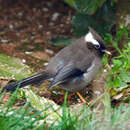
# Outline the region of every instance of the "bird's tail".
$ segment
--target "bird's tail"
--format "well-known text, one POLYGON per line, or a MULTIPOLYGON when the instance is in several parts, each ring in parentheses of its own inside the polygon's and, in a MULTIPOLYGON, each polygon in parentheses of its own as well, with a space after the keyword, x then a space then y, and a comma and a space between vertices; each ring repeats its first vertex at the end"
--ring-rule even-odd
POLYGON ((41 72, 30 77, 26 78, 22 80, 16 81, 18 82, 11 83, 7 85, 2 89, 4 89, 8 91, 15 91, 17 87, 22 88, 28 85, 41 83, 42 82, 46 80, 51 78, 51 77, 46 71, 42 71, 44 72, 41 72))

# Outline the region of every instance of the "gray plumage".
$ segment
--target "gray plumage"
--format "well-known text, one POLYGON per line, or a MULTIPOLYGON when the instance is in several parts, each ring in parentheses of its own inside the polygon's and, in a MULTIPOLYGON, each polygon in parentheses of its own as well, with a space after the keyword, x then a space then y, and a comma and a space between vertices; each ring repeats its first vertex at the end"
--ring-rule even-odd
POLYGON ((102 63, 101 60, 104 53, 106 49, 104 45, 103 40, 92 28, 89 28, 89 32, 86 36, 82 37, 70 45, 64 48, 52 58, 47 67, 46 70, 30 77, 5 86, 4 89, 8 90, 9 91, 14 91, 17 87, 19 83, 19 85, 20 89, 21 88, 30 84, 34 84, 44 82, 44 80, 48 80, 52 81, 48 88, 51 88, 57 85, 58 85, 62 88, 69 91, 74 92, 78 91, 86 87, 95 77, 101 67, 102 63))

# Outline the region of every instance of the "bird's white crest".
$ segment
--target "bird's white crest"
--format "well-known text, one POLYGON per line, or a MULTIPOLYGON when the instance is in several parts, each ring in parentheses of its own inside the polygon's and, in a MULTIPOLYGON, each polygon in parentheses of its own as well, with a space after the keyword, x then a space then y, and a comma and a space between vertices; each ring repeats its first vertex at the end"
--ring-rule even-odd
POLYGON ((99 42, 96 40, 94 38, 91 32, 90 31, 87 35, 86 33, 85 40, 87 42, 89 42, 93 44, 93 45, 97 45, 100 46, 99 42))

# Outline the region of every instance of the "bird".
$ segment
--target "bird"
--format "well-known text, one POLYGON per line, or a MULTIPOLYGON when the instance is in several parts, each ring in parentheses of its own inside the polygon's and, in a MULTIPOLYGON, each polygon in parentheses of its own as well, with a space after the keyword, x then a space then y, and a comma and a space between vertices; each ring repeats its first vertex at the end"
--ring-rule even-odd
POLYGON ((53 57, 52 58, 48 64, 48 65, 45 70, 24 79, 8 84, 4 87, 4 90, 9 91, 14 91, 18 88, 16 87, 22 88, 29 85, 36 84, 40 85, 46 80, 50 81, 50 85, 48 87, 49 89, 54 87, 58 85, 58 86, 67 91, 72 92, 77 92, 79 96, 79 91, 88 86, 88 85, 96 76, 99 70, 102 66, 102 58, 105 53, 110 54, 112 54, 106 49, 104 41, 100 35, 92 28, 88 27, 89 30, 87 34, 78 39, 70 45, 69 45, 65 47, 61 50, 53 57))

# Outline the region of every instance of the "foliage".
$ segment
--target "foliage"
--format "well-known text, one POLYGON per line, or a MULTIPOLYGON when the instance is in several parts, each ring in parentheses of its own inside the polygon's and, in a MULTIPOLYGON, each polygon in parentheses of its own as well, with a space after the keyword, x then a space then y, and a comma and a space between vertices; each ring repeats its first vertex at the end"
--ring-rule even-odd
POLYGON ((108 63, 108 59, 106 56, 104 59, 105 67, 106 65, 109 70, 109 77, 107 79, 107 86, 115 88, 120 87, 127 87, 130 82, 130 61, 129 63, 130 59, 130 43, 129 41, 122 50, 119 49, 119 45, 120 41, 125 34, 125 36, 128 41, 128 33, 126 28, 125 27, 121 29, 117 32, 115 40, 113 40, 111 35, 109 34, 107 34, 107 37, 105 39, 106 42, 112 43, 113 46, 119 54, 119 55, 113 58, 112 59, 112 64, 110 67, 108 63))
MULTIPOLYGON (((120 105, 117 110, 117 108, 113 109, 110 105, 109 94, 105 92, 105 97, 107 97, 103 100, 105 112, 104 110, 104 112, 99 109, 99 106, 95 107, 91 110, 91 106, 86 107, 86 105, 82 108, 80 112, 74 112, 74 110, 71 111, 70 110, 66 105, 66 102, 67 98, 65 98, 65 102, 64 103, 62 107, 61 105, 62 111, 61 115, 60 116, 57 110, 57 112, 51 107, 42 110, 40 105, 40 111, 38 107, 34 108, 34 104, 32 108, 29 103, 27 103, 22 107, 19 109, 14 109, 13 107, 14 103, 12 99, 16 97, 17 93, 16 91, 15 93, 13 93, 7 104, 3 105, 1 100, 5 93, 0 94, 0 100, 1 102, 0 106, 1 110, 0 113, 1 118, 0 119, 0 129, 5 130, 7 129, 11 130, 15 130, 19 129, 20 130, 25 129, 29 129, 42 130, 44 129, 48 130, 52 129, 57 130, 65 130, 70 129, 68 130, 79 129, 87 129, 91 130, 106 129, 129 129, 130 119, 130 103, 127 107, 120 105), (47 117, 42 113, 46 113, 48 110, 56 113, 57 115, 61 120, 58 120, 56 124, 55 121, 48 123, 43 120, 47 117), (75 113, 72 115, 72 111, 75 113)), ((34 96, 32 94, 32 100, 37 96, 33 92, 34 96)), ((41 102, 40 100, 43 98, 36 98, 40 101, 37 102, 41 102)), ((42 106, 44 107, 46 107, 46 105, 42 106)), ((48 115, 51 116, 51 115, 52 114, 48 115)))
POLYGON ((116 23, 116 17, 115 12, 116 12, 114 3, 117 1, 112 0, 108 1, 108 0, 76 0, 65 0, 65 2, 74 7, 79 13, 74 16, 73 15, 72 23, 74 27, 74 33, 75 31, 76 35, 81 36, 87 33, 88 29, 88 25, 89 26, 93 27, 96 31, 100 33, 100 35, 105 35, 103 34, 110 31, 112 25, 116 23))
MULTIPOLYGON (((1 93, 0 96, 0 129, 3 130, 16 130, 20 129, 18 130, 27 129, 37 128, 39 127, 38 125, 37 127, 38 123, 45 117, 42 117, 40 114, 40 112, 35 112, 33 115, 33 113, 35 109, 31 107, 29 103, 27 103, 19 109, 14 109, 13 107, 15 103, 17 96, 17 90, 16 92, 12 94, 12 95, 6 104, 3 104, 2 98, 4 98, 5 94, 6 93, 1 93)), ((40 126, 40 127, 42 127, 43 130, 43 125, 40 126)))
MULTIPOLYGON (((89 15, 93 15, 97 10, 97 9, 102 7, 103 5, 107 0, 97 0, 99 1, 95 0, 84 0, 86 1, 82 0, 77 0, 79 1, 75 0, 63 0, 72 7, 74 8, 81 13, 88 14, 89 15)), ((111 0, 111 4, 113 4, 118 1, 112 0, 111 0)))

